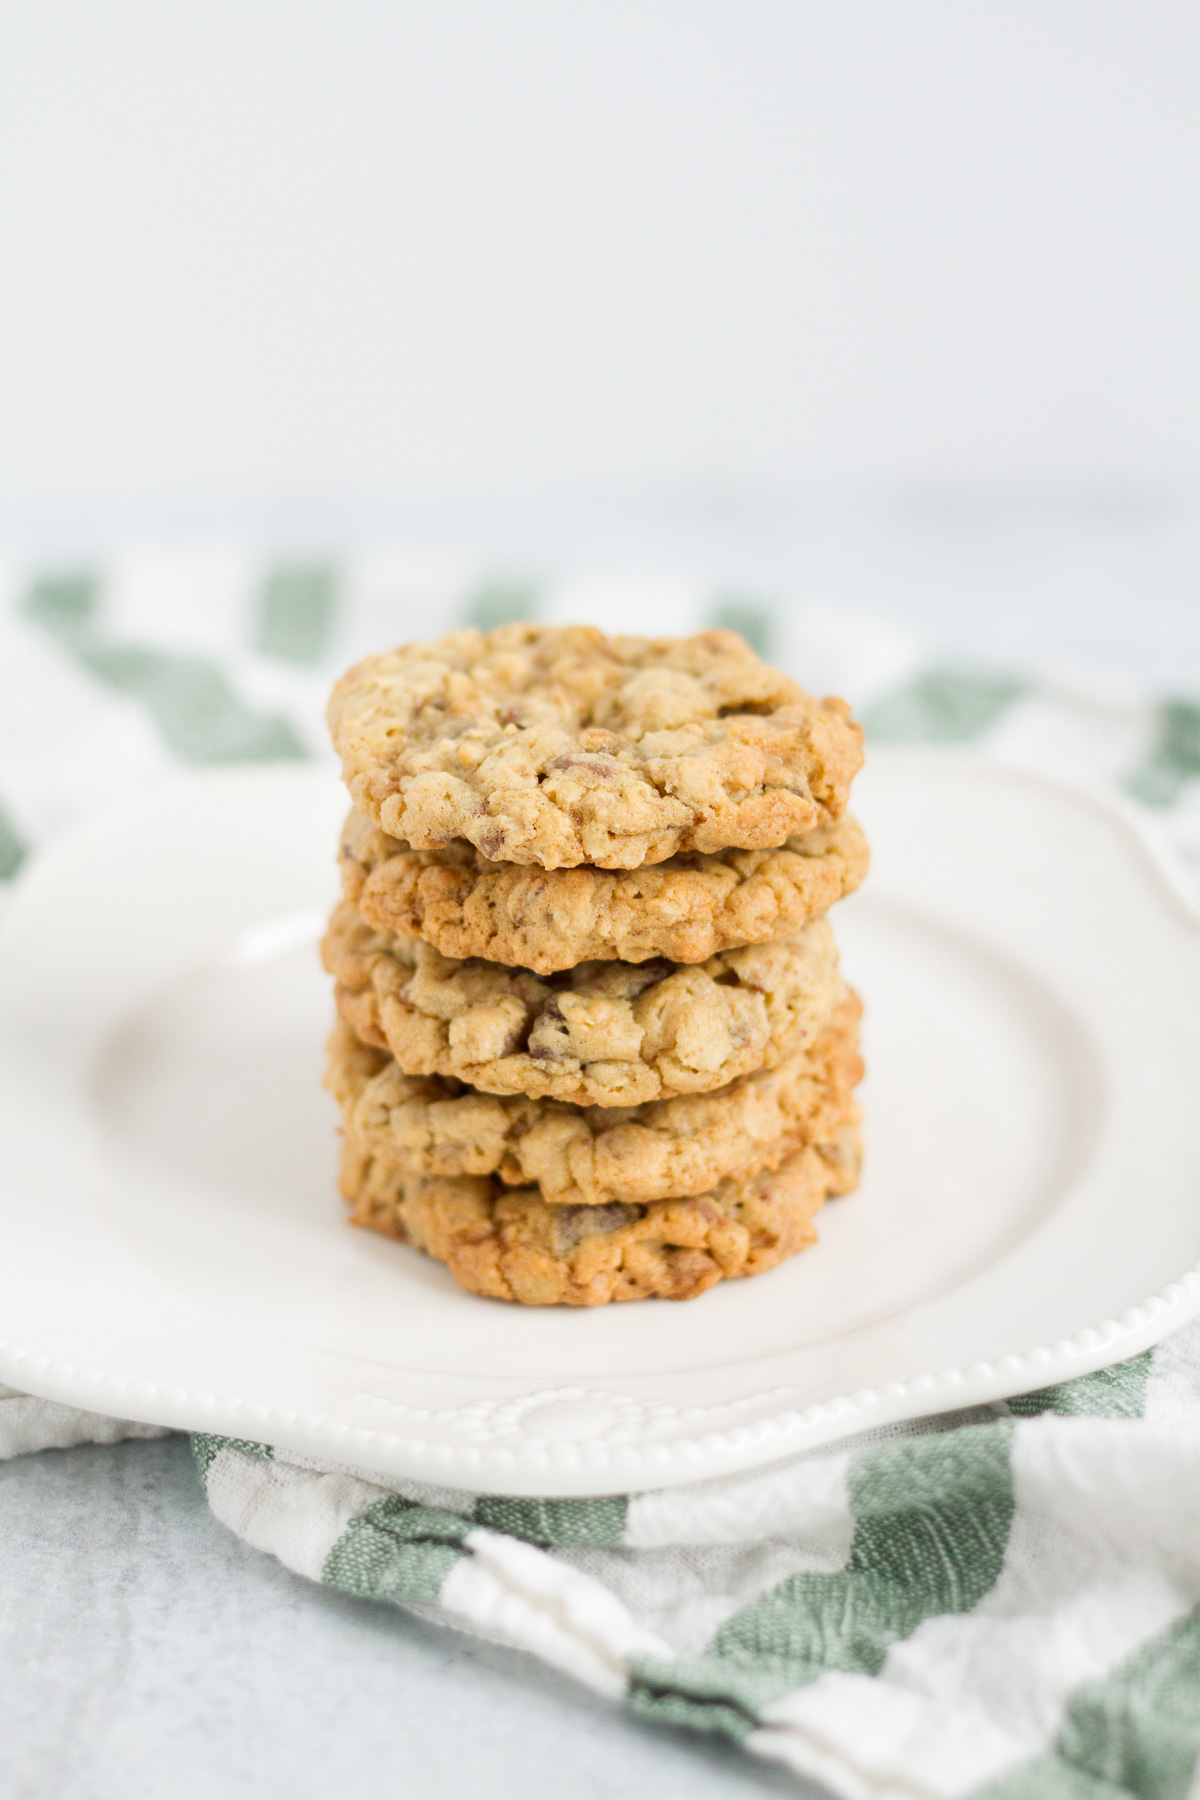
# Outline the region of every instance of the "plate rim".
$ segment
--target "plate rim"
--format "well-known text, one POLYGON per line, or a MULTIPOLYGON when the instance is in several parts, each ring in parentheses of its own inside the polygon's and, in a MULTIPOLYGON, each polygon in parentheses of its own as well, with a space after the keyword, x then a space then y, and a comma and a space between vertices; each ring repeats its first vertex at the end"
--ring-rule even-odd
MULTIPOLYGON (((1115 1317, 1065 1338, 959 1368, 947 1368, 879 1385, 696 1436, 638 1443, 556 1441, 522 1434, 518 1452, 490 1442, 483 1446, 350 1426, 326 1413, 293 1411, 238 1396, 191 1390, 58 1361, 0 1339, 0 1369, 23 1393, 122 1420, 268 1443, 275 1449, 318 1457, 368 1477, 393 1476, 476 1492, 552 1498, 589 1498, 643 1492, 751 1471, 800 1453, 825 1448, 877 1427, 960 1413, 1095 1372, 1139 1354, 1200 1313, 1200 1269, 1197 1263, 1161 1290, 1115 1317)), ((503 1423, 504 1415, 543 1408, 600 1406, 623 1413, 735 1412, 770 1398, 770 1392, 703 1408, 644 1402, 609 1389, 567 1384, 455 1407, 417 1408, 392 1400, 384 1404, 415 1419, 451 1422, 470 1412, 475 1429, 486 1432, 503 1423)))

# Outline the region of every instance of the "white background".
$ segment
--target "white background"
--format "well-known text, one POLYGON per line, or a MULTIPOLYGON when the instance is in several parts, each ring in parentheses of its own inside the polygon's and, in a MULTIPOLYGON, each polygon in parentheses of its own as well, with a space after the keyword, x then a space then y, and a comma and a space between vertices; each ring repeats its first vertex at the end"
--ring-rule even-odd
POLYGON ((1190 488, 1200 474, 1199 10, 1178 0, 280 0, 6 0, 0 49, 0 498, 12 518, 57 509, 245 509, 396 502, 420 490, 613 488, 711 492, 819 485, 1190 488))

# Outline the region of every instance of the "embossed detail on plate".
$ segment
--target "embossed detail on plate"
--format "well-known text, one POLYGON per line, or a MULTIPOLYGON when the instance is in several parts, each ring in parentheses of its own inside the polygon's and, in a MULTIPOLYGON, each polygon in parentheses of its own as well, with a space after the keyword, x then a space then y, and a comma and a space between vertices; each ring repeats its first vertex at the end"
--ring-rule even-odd
POLYGON ((485 1444, 519 1440, 530 1447, 595 1439, 612 1446, 655 1442, 688 1428, 714 1425, 718 1416, 753 1413, 785 1401, 794 1390, 784 1386, 707 1406, 678 1407, 661 1400, 641 1400, 607 1390, 565 1386, 504 1398, 481 1398, 456 1407, 440 1409, 422 1408, 368 1390, 358 1389, 353 1397, 412 1421, 450 1432, 466 1441, 485 1444))

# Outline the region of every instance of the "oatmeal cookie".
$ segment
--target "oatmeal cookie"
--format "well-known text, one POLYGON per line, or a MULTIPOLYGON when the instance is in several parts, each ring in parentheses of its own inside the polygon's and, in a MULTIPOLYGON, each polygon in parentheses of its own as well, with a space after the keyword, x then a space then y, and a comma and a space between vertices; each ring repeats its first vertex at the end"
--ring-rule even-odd
POLYGON ((419 851, 387 835, 361 814, 352 811, 343 830, 339 857, 344 894, 374 927, 430 941, 447 957, 475 957, 527 968, 543 976, 594 960, 702 962, 727 949, 789 937, 861 884, 868 868, 868 851, 861 827, 849 816, 768 850, 728 850, 711 856, 685 852, 651 867, 615 873, 589 867, 550 871, 489 860, 462 839, 439 850, 419 851))
POLYGON ((362 1146, 415 1175, 494 1176, 510 1187, 537 1185, 544 1199, 554 1204, 602 1205, 617 1201, 640 1203, 703 1194, 725 1179, 745 1180, 762 1168, 777 1168, 791 1152, 829 1137, 863 1071, 858 1054, 859 1001, 850 989, 809 1049, 768 1070, 755 1071, 714 1094, 693 1094, 633 1107, 582 1107, 556 1101, 484 1095, 446 1077, 408 1077, 380 1051, 363 1045, 342 1020, 331 1037, 326 1082, 341 1106, 346 1127, 362 1146))
POLYGON ((340 1187, 351 1206, 351 1222, 416 1246, 446 1265, 454 1279, 469 1292, 530 1305, 590 1306, 656 1296, 676 1300, 693 1299, 720 1280, 758 1275, 815 1242, 812 1219, 826 1199, 849 1192, 857 1183, 860 1157, 856 1112, 851 1102, 828 1139, 790 1154, 774 1171, 763 1170, 742 1183, 727 1179, 702 1196, 639 1205, 619 1202, 593 1207, 548 1204, 535 1189, 507 1190, 496 1178, 435 1178, 410 1175, 348 1135, 344 1147, 340 1187))
POLYGON ((373 929, 347 901, 336 909, 322 946, 325 968, 335 977, 337 1009, 362 1040, 389 1050, 405 1075, 450 1075, 490 1094, 517 1094, 603 1107, 636 1105, 680 1094, 710 1091, 807 1048, 844 994, 832 931, 824 920, 814 921, 791 941, 729 951, 701 965, 678 966, 658 959, 640 963, 590 962, 552 979, 489 961, 448 959, 432 946, 373 929))
POLYGON ((682 852, 771 847, 842 816, 851 780, 861 764, 861 733, 843 700, 815 698, 759 660, 735 633, 711 630, 688 638, 607 638, 596 628, 508 624, 485 636, 469 629, 367 658, 335 684, 327 718, 355 806, 391 835, 423 849, 466 838, 490 859, 556 869, 591 864, 604 868, 635 868, 682 852))

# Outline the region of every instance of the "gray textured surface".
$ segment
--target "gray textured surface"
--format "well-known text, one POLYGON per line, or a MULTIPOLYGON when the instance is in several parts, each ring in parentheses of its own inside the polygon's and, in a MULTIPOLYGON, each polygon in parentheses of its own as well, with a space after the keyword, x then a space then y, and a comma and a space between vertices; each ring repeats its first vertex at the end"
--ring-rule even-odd
POLYGON ((236 1539, 208 1514, 184 1439, 41 1453, 0 1465, 0 1791, 11 1800, 330 1800, 446 1800, 486 1794, 489 1800, 605 1800, 649 1794, 660 1800, 736 1800, 804 1790, 783 1772, 756 1763, 731 1744, 645 1726, 528 1659, 315 1587, 236 1539))

